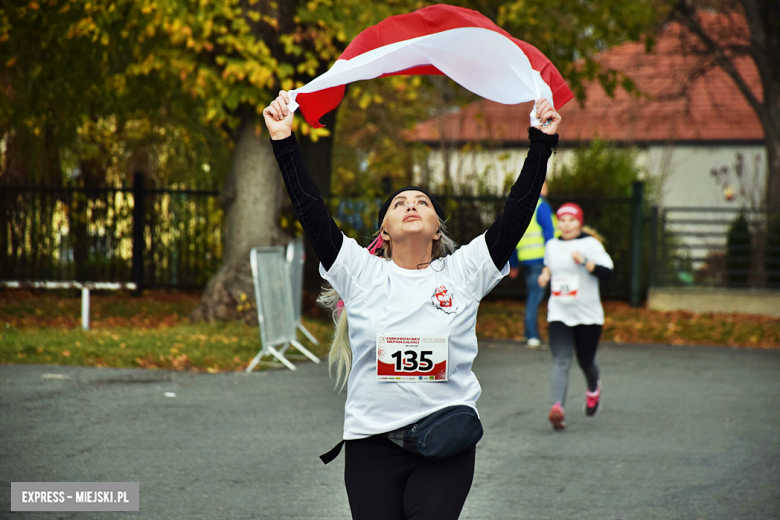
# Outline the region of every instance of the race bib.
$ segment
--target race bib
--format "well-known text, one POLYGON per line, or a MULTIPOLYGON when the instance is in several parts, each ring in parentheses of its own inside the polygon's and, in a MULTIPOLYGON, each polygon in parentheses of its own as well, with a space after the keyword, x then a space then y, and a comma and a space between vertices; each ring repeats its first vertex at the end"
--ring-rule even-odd
POLYGON ((579 277, 575 275, 571 275, 567 276, 552 276, 551 291, 552 296, 560 301, 572 301, 578 297, 579 285, 579 277))
POLYGON ((377 334, 377 381, 414 382, 436 382, 448 380, 448 335, 427 335, 377 334))

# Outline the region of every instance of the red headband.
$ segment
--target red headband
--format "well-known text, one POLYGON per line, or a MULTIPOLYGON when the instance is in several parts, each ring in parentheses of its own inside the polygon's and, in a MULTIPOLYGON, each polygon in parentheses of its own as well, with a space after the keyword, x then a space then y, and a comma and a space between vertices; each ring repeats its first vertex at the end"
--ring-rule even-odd
POLYGON ((581 226, 584 224, 584 219, 583 212, 580 206, 574 203, 565 203, 557 210, 556 214, 559 219, 564 215, 571 215, 575 217, 579 222, 581 226))

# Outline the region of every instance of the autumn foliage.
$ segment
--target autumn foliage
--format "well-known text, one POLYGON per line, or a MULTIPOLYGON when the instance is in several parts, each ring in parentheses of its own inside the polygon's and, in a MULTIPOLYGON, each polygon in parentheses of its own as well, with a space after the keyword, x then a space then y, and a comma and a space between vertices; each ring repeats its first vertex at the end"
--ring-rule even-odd
MULTIPOLYGON (((245 322, 191 324, 186 317, 199 300, 198 293, 147 292, 141 299, 121 294, 92 294, 91 330, 83 332, 80 327, 80 300, 75 291, 61 293, 6 290, 0 292, 0 363, 22 363, 117 367, 156 368, 190 371, 217 372, 244 370, 261 346, 258 328, 245 322)), ((780 320, 766 317, 731 314, 696 314, 681 312, 655 312, 645 308, 635 309, 622 302, 605 302, 606 320, 603 337, 605 342, 639 344, 703 345, 773 349, 780 348, 780 320)), ((504 340, 510 345, 522 347, 524 305, 516 300, 482 302, 477 322, 478 338, 504 340)), ((332 324, 313 309, 309 316, 304 317, 305 327, 321 340, 318 347, 301 338, 306 347, 319 356, 325 356, 332 334, 332 324)), ((540 331, 546 340, 545 310, 543 305, 540 314, 540 331)), ((255 313, 247 301, 243 305, 245 314, 255 313)))
MULTIPOLYGON (((780 349, 780 319, 753 315, 704 313, 698 314, 683 311, 667 312, 652 311, 646 308, 632 308, 626 302, 604 302, 605 318, 602 340, 618 343, 645 344, 703 345, 774 349, 780 349)), ((478 337, 520 340, 523 335, 524 305, 516 301, 483 302, 477 322, 478 337)), ((544 304, 540 309, 540 331, 546 341, 546 310, 544 304)))

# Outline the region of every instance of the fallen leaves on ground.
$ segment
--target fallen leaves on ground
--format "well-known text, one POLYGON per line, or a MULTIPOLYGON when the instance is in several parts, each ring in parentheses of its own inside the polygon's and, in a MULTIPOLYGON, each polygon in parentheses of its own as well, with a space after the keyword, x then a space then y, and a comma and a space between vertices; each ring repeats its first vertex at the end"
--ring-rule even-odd
MULTIPOLYGON (((128 296, 94 295, 92 330, 82 331, 80 327, 80 297, 10 290, 0 293, 0 363, 55 363, 69 365, 155 368, 214 373, 244 370, 261 348, 258 328, 244 323, 190 323, 187 318, 200 298, 190 294, 153 293, 131 301, 128 296)), ((780 319, 760 316, 729 314, 698 314, 683 312, 658 312, 643 308, 633 308, 622 302, 605 302, 605 324, 602 339, 616 343, 684 345, 706 345, 774 349, 780 348, 780 319)), ((477 337, 520 341, 523 337, 524 303, 514 300, 482 302, 477 321, 477 337)), ((323 357, 327 354, 333 332, 332 322, 314 311, 304 318, 304 325, 321 343, 314 347, 301 338, 305 345, 317 355, 323 357)), ((539 325, 543 340, 547 340, 546 307, 543 303, 539 310, 539 325)))
MULTIPOLYGON (((718 345, 770 349, 780 349, 780 319, 764 316, 754 315, 715 313, 667 312, 653 311, 645 307, 632 308, 626 302, 604 302, 605 320, 602 339, 619 343, 647 343, 681 345, 718 345)), ((523 303, 511 300, 485 302, 481 305, 477 323, 477 336, 485 338, 522 340, 524 333, 523 326, 525 307, 523 303)), ((543 341, 547 339, 546 304, 539 308, 539 326, 543 341)))

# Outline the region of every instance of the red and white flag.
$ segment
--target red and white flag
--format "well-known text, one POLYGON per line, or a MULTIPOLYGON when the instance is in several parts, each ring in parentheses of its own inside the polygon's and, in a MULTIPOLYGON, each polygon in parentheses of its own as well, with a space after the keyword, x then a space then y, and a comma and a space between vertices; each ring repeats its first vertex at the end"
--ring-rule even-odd
MULTIPOLYGON (((482 97, 503 104, 515 104, 546 98, 557 111, 574 96, 553 64, 535 47, 512 36, 476 11, 458 7, 438 4, 407 14, 393 16, 361 32, 350 44, 330 69, 301 88, 289 92, 291 99, 289 106, 293 111, 300 107, 303 116, 309 125, 315 128, 323 127, 318 120, 338 105, 344 96, 346 83, 392 75, 414 75, 431 74, 446 75, 465 88, 482 97)), ((540 123, 531 113, 531 123, 534 127, 540 123)))

